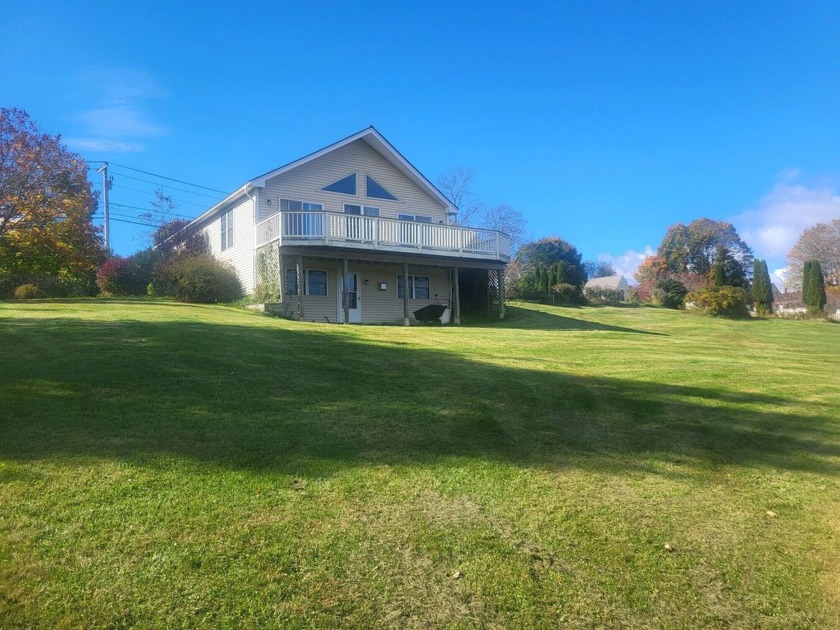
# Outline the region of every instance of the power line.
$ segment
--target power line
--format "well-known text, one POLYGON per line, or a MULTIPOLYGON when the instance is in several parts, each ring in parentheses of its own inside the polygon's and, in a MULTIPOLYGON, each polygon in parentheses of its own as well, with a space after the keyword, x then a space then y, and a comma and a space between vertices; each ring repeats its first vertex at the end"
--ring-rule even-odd
MULTIPOLYGON (((214 196, 209 195, 172 186, 167 186, 168 189, 176 190, 190 194, 206 197, 212 199, 218 200, 218 195, 214 196)), ((138 181, 155 185, 161 185, 157 182, 131 176, 124 173, 117 171, 116 174, 120 175, 120 176, 138 181)), ((187 203, 195 203, 193 202, 184 202, 187 203)), ((137 191, 140 192, 146 192, 144 191, 137 191)))
POLYGON ((110 217, 110 220, 124 223, 128 223, 148 227, 157 227, 157 226, 150 224, 134 221, 112 217, 110 217))
POLYGON ((168 180, 187 185, 219 193, 224 195, 228 195, 228 192, 188 182, 142 170, 111 162, 112 165, 127 169, 133 171, 145 174, 150 176, 168 180))
MULTIPOLYGON (((152 196, 155 196, 155 193, 120 185, 121 184, 113 184, 113 187, 119 188, 152 196)), ((172 199, 173 202, 184 203, 197 206, 199 207, 206 208, 207 204, 177 199, 172 199)))
POLYGON ((186 215, 170 211, 162 210, 152 210, 145 208, 129 205, 111 202, 110 206, 118 207, 126 209, 135 210, 145 213, 149 213, 153 214, 156 212, 170 215, 175 216, 180 218, 192 220, 193 217, 186 215))

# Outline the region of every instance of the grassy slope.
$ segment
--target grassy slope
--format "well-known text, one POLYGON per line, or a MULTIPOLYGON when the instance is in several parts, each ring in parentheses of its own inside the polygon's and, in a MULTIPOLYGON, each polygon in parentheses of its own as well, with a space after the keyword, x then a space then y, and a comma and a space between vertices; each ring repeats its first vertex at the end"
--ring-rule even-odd
POLYGON ((286 322, 225 308, 142 302, 82 302, 0 304, 0 627, 353 625, 360 626, 647 626, 832 627, 840 625, 840 390, 840 326, 809 322, 712 320, 653 309, 569 309, 521 305, 505 323, 457 328, 344 327, 286 322))

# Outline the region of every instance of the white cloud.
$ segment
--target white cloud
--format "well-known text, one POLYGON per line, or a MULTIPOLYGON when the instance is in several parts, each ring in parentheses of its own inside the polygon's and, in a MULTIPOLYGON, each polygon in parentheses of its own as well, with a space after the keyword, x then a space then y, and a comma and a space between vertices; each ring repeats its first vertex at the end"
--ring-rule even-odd
POLYGON ((623 275, 629 281, 633 282, 633 275, 641 262, 648 256, 656 253, 648 244, 642 253, 629 248, 625 253, 616 256, 606 253, 597 254, 597 261, 610 262, 619 275, 623 275))
POLYGON ((144 151, 146 141, 166 134, 168 130, 154 120, 149 104, 166 96, 165 91, 156 79, 149 74, 129 69, 97 69, 88 72, 81 77, 79 84, 83 93, 90 101, 90 106, 76 116, 78 131, 64 140, 71 149, 86 151, 126 153, 144 151))
POLYGON ((789 169, 780 174, 780 179, 758 203, 756 208, 747 210, 732 218, 732 222, 738 230, 740 235, 751 247, 759 258, 767 258, 782 262, 803 231, 817 223, 825 223, 840 216, 840 195, 836 184, 821 184, 809 186, 798 182, 801 174, 798 169, 789 169))
POLYGON ((135 153, 143 151, 145 146, 137 142, 130 142, 114 140, 98 137, 69 137, 62 139, 68 147, 75 151, 80 151, 118 153, 135 153))

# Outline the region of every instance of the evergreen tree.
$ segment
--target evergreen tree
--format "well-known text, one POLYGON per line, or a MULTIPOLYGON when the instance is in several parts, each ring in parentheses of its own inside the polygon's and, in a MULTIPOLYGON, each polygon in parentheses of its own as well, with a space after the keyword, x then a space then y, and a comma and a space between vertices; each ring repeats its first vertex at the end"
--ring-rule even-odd
POLYGON ((826 303, 826 296, 824 278, 819 261, 810 261, 809 271, 809 275, 807 279, 808 293, 803 295, 803 300, 810 311, 822 311, 826 303))
POLYGON ((540 284, 542 292, 548 293, 550 288, 549 283, 548 270, 544 267, 541 271, 541 280, 540 284))
POLYGON ((557 282, 556 273, 555 269, 549 267, 548 272, 548 290, 551 291, 554 286, 557 282))
POLYGON ((807 304, 809 299, 811 274, 812 261, 809 260, 804 262, 803 267, 802 292, 802 301, 807 304))
POLYGON ((773 300, 773 292, 766 261, 755 259, 753 267, 753 277, 752 294, 756 309, 760 314, 765 314, 771 311, 773 300))

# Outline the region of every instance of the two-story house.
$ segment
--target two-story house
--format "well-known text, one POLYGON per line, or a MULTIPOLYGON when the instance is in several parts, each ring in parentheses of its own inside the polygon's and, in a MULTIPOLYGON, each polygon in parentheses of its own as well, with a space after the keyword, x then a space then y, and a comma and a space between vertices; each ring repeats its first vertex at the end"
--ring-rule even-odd
POLYGON ((251 180, 193 221, 187 229, 205 231, 213 255, 234 265, 246 294, 253 294, 261 284, 276 287, 284 312, 301 320, 355 323, 412 322, 414 312, 430 303, 448 306, 444 318, 460 324, 461 313, 475 312, 504 315, 503 271, 510 257, 510 238, 499 232, 456 225, 457 208, 374 128, 369 128, 251 180))

